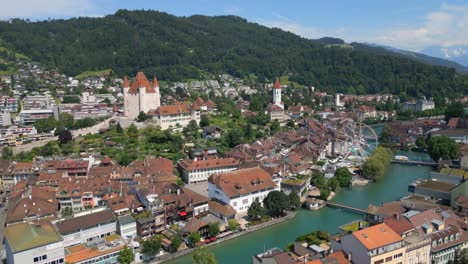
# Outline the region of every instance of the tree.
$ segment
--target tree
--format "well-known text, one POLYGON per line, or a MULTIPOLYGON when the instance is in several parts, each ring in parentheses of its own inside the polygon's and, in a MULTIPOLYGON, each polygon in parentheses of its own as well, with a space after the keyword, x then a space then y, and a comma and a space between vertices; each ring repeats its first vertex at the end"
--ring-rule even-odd
POLYGON ((157 254, 161 247, 161 240, 158 238, 154 236, 142 242, 142 253, 149 256, 153 256, 156 254, 157 254))
POLYGON ((276 217, 284 215, 284 211, 288 209, 289 204, 288 202, 288 198, 283 192, 277 191, 271 191, 264 200, 263 203, 265 207, 268 211, 270 215, 276 217))
POLYGON ((415 142, 417 147, 421 149, 423 149, 427 148, 427 144, 424 138, 425 137, 419 137, 415 140, 417 141, 415 142))
POLYGON ((271 134, 273 134, 279 130, 280 128, 280 124, 278 120, 276 119, 274 120, 273 120, 271 124, 270 129, 271 134))
POLYGON ((389 125, 384 125, 383 130, 380 136, 381 138, 382 143, 391 143, 392 141, 393 130, 392 129, 389 125))
POLYGON ((133 123, 128 127, 127 132, 130 138, 131 137, 138 137, 138 130, 134 123, 133 123))
POLYGON ((293 119, 289 119, 286 124, 289 128, 290 127, 294 128, 295 126, 294 120, 293 119))
POLYGON ((192 263, 195 264, 217 264, 213 253, 204 252, 199 250, 196 250, 193 255, 192 258, 192 263))
POLYGON ((171 251, 173 252, 177 252, 179 247, 180 247, 181 243, 182 243, 180 237, 177 235, 176 235, 171 238, 171 251))
POLYGON ((265 214, 260 202, 259 201, 257 197, 252 203, 248 209, 247 216, 248 214, 249 219, 254 220, 260 220, 264 215, 265 214))
POLYGON ((446 136, 437 136, 431 138, 428 143, 428 152, 432 159, 436 161, 438 161, 441 159, 445 160, 452 159, 456 159, 458 156, 458 146, 456 142, 452 139, 446 136))
POLYGON ((72 134, 69 129, 64 129, 66 130, 61 131, 58 137, 58 141, 61 146, 68 143, 72 141, 73 137, 72 138, 72 134))
POLYGON ((220 231, 220 227, 218 222, 214 222, 214 223, 209 224, 209 235, 210 237, 214 237, 218 235, 220 231))
POLYGON ((352 174, 347 168, 343 167, 342 168, 338 168, 335 172, 335 176, 336 178, 339 182, 339 186, 343 188, 348 187, 349 187, 351 179, 352 179, 352 174))
POLYGON ((62 103, 65 104, 79 104, 80 102, 80 98, 77 96, 64 96, 63 99, 62 103))
POLYGON ((229 230, 234 231, 238 230, 239 225, 237 220, 233 218, 234 219, 230 219, 229 218, 228 223, 229 230))
POLYGON ((295 209, 300 207, 300 198, 297 192, 293 189, 288 196, 289 209, 290 208, 295 209))
POLYGON ((195 120, 191 120, 189 123, 183 130, 185 137, 189 138, 191 137, 195 139, 199 138, 199 134, 198 129, 199 131, 199 127, 196 121, 195 120))
POLYGON ((73 211, 71 207, 68 206, 64 208, 61 212, 61 216, 64 217, 70 216, 73 215, 73 211))
POLYGON ((332 191, 336 192, 337 191, 340 189, 340 184, 339 180, 335 177, 328 180, 328 185, 332 191))
POLYGON ((449 261, 448 264, 464 264, 468 263, 468 250, 466 249, 462 249, 464 250, 456 250, 455 253, 454 259, 449 261))
POLYGON ((189 243, 193 246, 195 246, 200 242, 201 238, 200 234, 197 232, 191 232, 188 238, 189 243))
POLYGON ((149 116, 145 113, 142 111, 140 111, 139 115, 137 117, 137 121, 139 122, 143 122, 149 119, 149 116))
POLYGON ((6 146, 2 148, 2 155, 1 157, 3 160, 7 160, 13 158, 13 151, 11 147, 6 146))
POLYGON ((60 113, 59 116, 59 120, 65 128, 69 129, 73 128, 74 122, 74 118, 72 114, 68 113, 60 113))
POLYGON ((123 129, 121 125, 120 126, 120 122, 118 122, 116 126, 116 132, 120 134, 124 133, 123 132, 123 129))
POLYGON ((200 127, 205 127, 210 125, 210 121, 208 117, 209 116, 203 115, 202 114, 200 121, 200 127))
POLYGON ((236 146, 242 143, 242 135, 240 130, 236 129, 230 129, 226 134, 226 141, 227 145, 231 148, 236 146))
POLYGON ((133 250, 126 246, 119 252, 118 258, 118 262, 122 264, 129 264, 133 262, 134 260, 134 255, 133 250))
POLYGON ((251 123, 248 122, 245 127, 245 138, 248 139, 252 139, 254 137, 254 133, 251 123))
POLYGON ((323 200, 328 200, 328 198, 330 195, 330 191, 328 187, 326 186, 321 188, 320 189, 320 194, 319 198, 323 200))
POLYGON ((445 112, 445 120, 448 121, 452 118, 456 117, 460 118, 464 118, 465 116, 463 103, 456 102, 449 105, 448 106, 445 112))

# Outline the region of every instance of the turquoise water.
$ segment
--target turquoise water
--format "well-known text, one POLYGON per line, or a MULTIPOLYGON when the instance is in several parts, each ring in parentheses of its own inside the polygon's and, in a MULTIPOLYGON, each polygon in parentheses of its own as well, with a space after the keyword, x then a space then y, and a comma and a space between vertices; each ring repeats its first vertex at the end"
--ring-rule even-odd
MULTIPOLYGON (((291 242, 299 235, 316 230, 325 230, 331 233, 338 233, 338 226, 351 221, 362 218, 362 215, 339 209, 331 208, 324 208, 318 211, 299 210, 295 218, 280 224, 223 243, 206 249, 209 252, 214 253, 219 264, 228 264, 251 263, 252 256, 272 247, 284 248, 286 244, 291 242)), ((369 203, 377 205, 386 202, 397 200, 407 194, 407 185, 417 178, 429 178, 430 167, 419 166, 391 165, 392 166, 381 181, 361 187, 349 189, 342 189, 332 201, 359 208, 366 209, 369 203)), ((425 160, 430 159, 425 153, 407 152, 399 152, 400 155, 407 155, 410 159, 425 160)), ((187 264, 191 263, 191 255, 187 255, 171 262, 173 264, 187 264)))

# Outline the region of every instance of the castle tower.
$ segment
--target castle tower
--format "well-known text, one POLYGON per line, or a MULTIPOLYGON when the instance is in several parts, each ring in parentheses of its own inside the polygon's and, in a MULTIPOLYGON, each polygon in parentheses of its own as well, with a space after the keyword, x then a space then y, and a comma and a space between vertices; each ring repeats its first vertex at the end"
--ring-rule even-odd
POLYGON ((283 108, 284 106, 281 100, 281 85, 279 79, 277 79, 274 84, 273 89, 273 104, 274 104, 283 108))
POLYGON ((153 82, 153 88, 155 92, 155 96, 154 101, 155 99, 155 105, 157 105, 157 107, 156 108, 160 106, 160 100, 161 96, 160 93, 159 84, 157 79, 155 75, 154 77, 153 82))
POLYGON ((133 80, 130 85, 126 76, 123 83, 124 91, 124 100, 125 116, 132 118, 136 118, 140 112, 148 113, 148 111, 153 109, 156 110, 160 105, 160 100, 159 85, 156 78, 154 79, 152 85, 148 80, 143 72, 138 72, 136 76, 133 80))

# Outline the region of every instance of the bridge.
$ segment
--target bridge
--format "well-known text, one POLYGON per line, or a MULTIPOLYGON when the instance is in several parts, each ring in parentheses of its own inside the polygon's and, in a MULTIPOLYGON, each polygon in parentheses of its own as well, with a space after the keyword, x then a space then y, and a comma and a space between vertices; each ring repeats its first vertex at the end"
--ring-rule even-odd
POLYGON ((417 165, 426 166, 437 167, 439 164, 435 162, 431 161, 423 161, 405 160, 396 160, 394 159, 390 162, 393 164, 410 165, 417 165))
POLYGON ((333 207, 350 211, 357 213, 363 214, 367 214, 367 211, 362 209, 349 206, 336 203, 332 203, 332 202, 325 201, 324 204, 328 206, 333 207))

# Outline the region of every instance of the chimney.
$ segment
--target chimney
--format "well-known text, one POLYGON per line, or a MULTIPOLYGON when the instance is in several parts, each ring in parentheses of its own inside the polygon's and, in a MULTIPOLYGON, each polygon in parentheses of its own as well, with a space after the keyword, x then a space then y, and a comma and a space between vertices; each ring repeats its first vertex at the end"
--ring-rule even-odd
POLYGON ((30 194, 29 197, 30 201, 32 198, 32 196, 30 194))
POLYGON ((177 191, 177 195, 180 195, 180 188, 178 188, 177 191))
POLYGON ((399 220, 399 214, 398 213, 394 213, 393 215, 394 219, 399 220))
POLYGON ((352 255, 351 251, 348 255, 348 260, 350 263, 352 259, 352 255))

